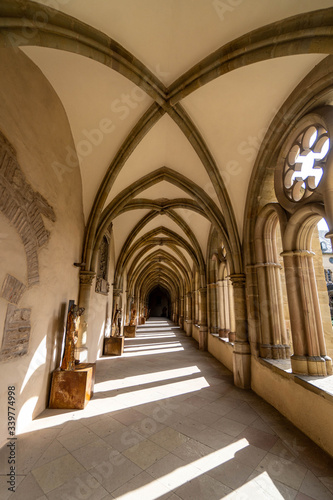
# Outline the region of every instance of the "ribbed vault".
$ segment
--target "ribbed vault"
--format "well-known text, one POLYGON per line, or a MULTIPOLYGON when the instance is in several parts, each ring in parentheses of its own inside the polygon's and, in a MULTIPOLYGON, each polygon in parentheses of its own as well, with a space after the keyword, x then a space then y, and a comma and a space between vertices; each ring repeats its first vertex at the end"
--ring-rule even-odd
POLYGON ((205 307, 208 287, 208 299, 217 302, 217 279, 222 274, 242 283, 245 272, 242 235, 249 241, 253 238, 255 208, 261 192, 260 179, 273 164, 281 137, 277 137, 287 113, 275 118, 276 136, 269 132, 270 123, 291 92, 314 66, 333 51, 333 5, 329 0, 317 0, 318 10, 300 9, 300 2, 283 0, 273 3, 270 10, 264 0, 253 0, 251 9, 244 1, 234 8, 227 24, 214 2, 207 1, 162 3, 159 15, 150 0, 129 2, 130 10, 141 9, 131 30, 121 25, 128 8, 121 1, 97 2, 94 12, 78 1, 56 2, 58 10, 45 6, 46 1, 3 0, 0 5, 0 49, 21 50, 35 62, 57 92, 66 110, 76 144, 76 151, 68 151, 66 164, 57 166, 59 182, 71 182, 71 172, 78 166, 81 171, 86 228, 82 246, 81 275, 94 279, 99 266, 102 242, 107 241, 113 260, 108 278, 111 291, 106 315, 110 318, 116 302, 123 305, 126 324, 135 305, 139 319, 152 291, 160 286, 170 296, 170 317, 181 324, 185 316, 206 326, 205 307), (160 49, 161 60, 154 58, 157 49, 148 37, 149 31, 165 33, 164 20, 173 34, 166 40, 155 40, 160 49), (189 32, 186 26, 169 20, 183 20, 184 12, 188 12, 188 23, 203 30, 189 32), (255 83, 248 89, 243 86, 245 73, 255 83), (260 104, 273 101, 277 109, 267 111, 260 104), (242 118, 234 124, 233 114, 242 118), (249 182, 252 189, 246 202, 249 182), (277 74, 273 86, 270 77, 277 74), (261 142, 266 133, 266 143, 261 142))

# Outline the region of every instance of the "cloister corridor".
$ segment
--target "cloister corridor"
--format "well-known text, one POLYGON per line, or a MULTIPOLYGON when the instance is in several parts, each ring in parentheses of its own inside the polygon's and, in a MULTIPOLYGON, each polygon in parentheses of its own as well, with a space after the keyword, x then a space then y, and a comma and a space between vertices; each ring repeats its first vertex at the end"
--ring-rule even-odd
MULTIPOLYGON (((164 318, 150 318, 146 324, 138 327, 136 337, 125 339, 124 355, 120 357, 102 357, 97 362, 95 394, 84 410, 46 410, 30 424, 25 433, 18 436, 18 483, 16 493, 11 495, 6 488, 6 476, 1 476, 0 498, 4 500, 8 498, 29 500, 120 499, 168 500, 269 499, 323 500, 333 498, 333 460, 272 407, 250 390, 239 389, 234 386, 232 374, 207 352, 199 351, 197 343, 172 322, 164 318)), ((7 458, 5 446, 2 450, 1 465, 7 458)))

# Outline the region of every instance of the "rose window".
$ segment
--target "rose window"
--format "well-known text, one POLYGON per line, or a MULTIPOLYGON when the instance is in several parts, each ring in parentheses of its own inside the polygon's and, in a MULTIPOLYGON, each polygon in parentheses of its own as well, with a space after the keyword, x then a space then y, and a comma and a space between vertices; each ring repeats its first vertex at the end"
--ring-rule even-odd
POLYGON ((310 196, 319 184, 322 177, 329 148, 329 138, 327 130, 322 125, 311 125, 304 130, 295 140, 288 153, 285 162, 283 174, 284 186, 286 194, 290 200, 297 202, 310 196))

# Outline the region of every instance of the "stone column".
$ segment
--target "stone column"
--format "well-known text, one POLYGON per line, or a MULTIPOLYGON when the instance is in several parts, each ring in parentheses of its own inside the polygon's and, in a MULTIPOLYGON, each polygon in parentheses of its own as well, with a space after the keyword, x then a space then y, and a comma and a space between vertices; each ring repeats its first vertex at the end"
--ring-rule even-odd
POLYGON ((223 281, 223 295, 224 311, 225 325, 224 336, 229 338, 230 328, 230 314, 229 295, 228 284, 228 280, 226 277, 223 281))
POLYGON ((209 297, 208 306, 210 311, 210 315, 209 332, 212 334, 217 334, 218 332, 218 302, 217 304, 218 296, 217 298, 218 292, 218 287, 217 283, 212 283, 208 285, 209 291, 209 297))
POLYGON ((196 290, 194 292, 194 297, 195 311, 194 309, 195 317, 195 324, 198 325, 199 325, 199 292, 200 291, 196 290))
POLYGON ((219 335, 220 337, 224 337, 225 322, 224 307, 223 285, 223 280, 218 280, 218 301, 219 321, 219 335))
POLYGON ((327 355, 318 296, 313 260, 313 252, 305 250, 296 250, 294 251, 286 251, 282 253, 284 259, 286 280, 288 301, 290 313, 290 321, 292 333, 294 353, 291 357, 292 372, 294 373, 326 376, 332 374, 332 361, 327 355))
POLYGON ((234 342, 236 337, 236 320, 235 315, 234 300, 234 296, 233 287, 231 282, 229 278, 228 281, 228 287, 229 309, 229 325, 230 329, 229 334, 229 340, 230 342, 234 342))
POLYGON ((126 314, 125 323, 127 325, 129 325, 130 319, 131 308, 133 300, 133 296, 127 294, 126 314))
POLYGON ((186 325, 187 323, 186 334, 188 336, 192 336, 192 292, 188 292, 186 296, 186 325))
POLYGON ((199 291, 199 350, 207 350, 208 344, 208 337, 207 314, 207 288, 200 288, 199 291))
POLYGON ((80 323, 78 333, 78 338, 77 343, 75 349, 75 359, 81 362, 87 362, 88 358, 87 339, 87 335, 89 316, 90 296, 91 294, 92 284, 96 274, 95 272, 87 271, 80 271, 79 278, 80 282, 79 299, 79 307, 83 307, 85 309, 83 313, 80 318, 80 323))
POLYGON ((180 311, 179 322, 178 320, 179 325, 183 330, 184 328, 184 296, 181 296, 180 299, 180 311))
POLYGON ((247 315, 246 304, 245 283, 246 281, 245 274, 233 274, 230 277, 232 283, 234 296, 235 319, 235 340, 234 347, 233 368, 234 382, 237 387, 244 388, 251 388, 251 357, 250 346, 248 340, 247 315))

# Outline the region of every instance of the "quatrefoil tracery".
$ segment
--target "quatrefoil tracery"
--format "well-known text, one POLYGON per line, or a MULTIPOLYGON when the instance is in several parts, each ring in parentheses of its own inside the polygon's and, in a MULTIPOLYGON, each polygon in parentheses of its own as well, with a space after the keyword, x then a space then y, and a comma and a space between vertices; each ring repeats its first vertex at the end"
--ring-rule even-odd
POLYGON ((283 174, 283 181, 285 193, 290 200, 294 202, 298 202, 310 196, 318 186, 322 177, 329 148, 329 138, 327 130, 321 125, 312 125, 303 130, 302 132, 293 143, 286 157, 283 174))

